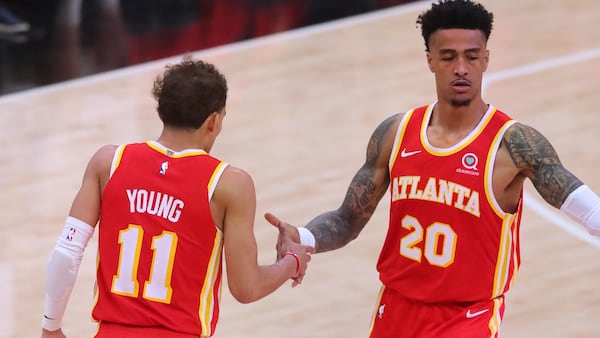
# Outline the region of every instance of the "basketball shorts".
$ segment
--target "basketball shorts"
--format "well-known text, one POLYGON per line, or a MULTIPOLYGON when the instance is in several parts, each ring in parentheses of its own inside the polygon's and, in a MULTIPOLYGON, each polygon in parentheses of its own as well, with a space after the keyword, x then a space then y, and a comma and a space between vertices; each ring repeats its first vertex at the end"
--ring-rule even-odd
POLYGON ((395 291, 382 287, 372 320, 369 338, 497 338, 504 310, 504 296, 482 302, 433 304, 420 302, 404 298, 395 291))

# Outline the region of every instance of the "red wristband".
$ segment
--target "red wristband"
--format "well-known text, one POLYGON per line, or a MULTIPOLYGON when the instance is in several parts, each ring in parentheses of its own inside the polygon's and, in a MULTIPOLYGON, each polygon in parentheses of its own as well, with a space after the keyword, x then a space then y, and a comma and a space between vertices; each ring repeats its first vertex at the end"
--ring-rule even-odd
POLYGON ((300 271, 301 266, 301 262, 299 257, 296 253, 292 251, 287 251, 289 252, 284 253, 283 257, 290 255, 294 257, 296 261, 297 265, 297 268, 294 277, 297 277, 300 271))

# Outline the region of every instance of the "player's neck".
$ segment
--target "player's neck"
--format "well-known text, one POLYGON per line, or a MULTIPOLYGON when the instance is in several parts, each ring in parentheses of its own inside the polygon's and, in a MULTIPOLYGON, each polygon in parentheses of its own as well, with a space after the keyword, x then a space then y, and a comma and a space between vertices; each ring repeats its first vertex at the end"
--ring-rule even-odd
POLYGON ((178 129, 174 128, 165 127, 157 140, 161 144, 166 147, 175 151, 181 151, 189 149, 201 149, 209 153, 212 143, 204 134, 197 130, 178 129))
POLYGON ((482 99, 472 101, 472 102, 467 105, 461 106, 456 106, 448 102, 438 102, 434 108, 430 122, 430 126, 440 127, 447 130, 456 131, 472 130, 477 125, 488 109, 489 106, 482 99))
POLYGON ((474 128, 478 125, 488 108, 487 104, 456 107, 449 104, 437 104, 434 108, 427 131, 427 137, 430 143, 436 147, 445 148, 453 146, 462 140, 471 133, 474 128))

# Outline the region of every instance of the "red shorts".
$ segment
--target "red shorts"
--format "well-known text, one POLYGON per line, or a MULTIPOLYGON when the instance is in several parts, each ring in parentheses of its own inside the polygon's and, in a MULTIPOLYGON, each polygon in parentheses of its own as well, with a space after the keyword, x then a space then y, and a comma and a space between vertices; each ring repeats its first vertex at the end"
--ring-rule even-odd
POLYGON ((369 337, 374 338, 482 338, 497 338, 504 310, 504 296, 482 302, 447 304, 430 304, 406 299, 393 290, 382 288, 373 318, 369 337))
POLYGON ((182 333, 169 330, 164 328, 156 327, 134 327, 111 323, 101 322, 99 325, 98 331, 94 337, 97 338, 193 338, 202 338, 201 336, 182 333))

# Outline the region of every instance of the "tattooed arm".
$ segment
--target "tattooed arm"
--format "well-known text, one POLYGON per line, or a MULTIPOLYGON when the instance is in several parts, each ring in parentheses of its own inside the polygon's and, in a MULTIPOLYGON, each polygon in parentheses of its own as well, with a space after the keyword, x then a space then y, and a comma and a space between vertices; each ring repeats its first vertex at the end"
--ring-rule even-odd
POLYGON ((514 163, 520 172, 531 180, 534 186, 543 199, 551 205, 559 209, 571 193, 584 183, 562 165, 556 152, 550 143, 543 135, 533 128, 522 124, 518 123, 509 128, 503 139, 503 144, 507 149, 514 163))
POLYGON ((583 225, 593 235, 600 236, 600 197, 573 174, 562 166, 557 154, 546 138, 533 128, 520 124, 516 124, 507 131, 503 141, 513 161, 520 173, 531 179, 534 186, 542 197, 551 205, 566 213, 570 218, 583 225))
POLYGON ((403 114, 396 114, 383 121, 376 129, 371 137, 367 148, 366 159, 351 181, 342 204, 338 209, 323 213, 312 220, 306 226, 314 235, 316 243, 316 252, 322 252, 336 249, 342 247, 358 236, 373 214, 377 205, 389 187, 389 160, 396 131, 403 114))

